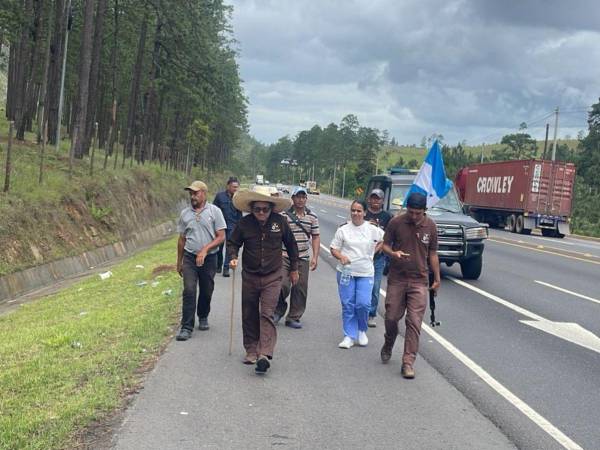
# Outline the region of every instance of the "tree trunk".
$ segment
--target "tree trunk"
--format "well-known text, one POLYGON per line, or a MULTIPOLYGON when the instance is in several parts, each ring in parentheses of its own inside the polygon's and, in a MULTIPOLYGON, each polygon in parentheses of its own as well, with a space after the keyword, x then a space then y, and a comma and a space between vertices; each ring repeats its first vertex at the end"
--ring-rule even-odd
MULTIPOLYGON (((101 55, 103 44, 104 19, 106 15, 108 4, 108 0, 98 0, 95 22, 92 57, 91 61, 89 87, 89 92, 87 110, 87 116, 85 126, 85 132, 83 146, 84 152, 87 154, 95 127, 98 98, 99 77, 100 71, 101 55)), ((95 145, 98 146, 98 141, 96 137, 95 145)))
POLYGON ((107 150, 111 156, 113 153, 114 137, 116 133, 117 126, 116 122, 117 110, 117 65, 116 61, 118 50, 119 18, 119 5, 118 0, 114 0, 114 19, 113 42, 110 58, 111 72, 111 93, 110 116, 110 121, 109 136, 114 136, 108 140, 107 150))
POLYGON ((137 128, 136 125, 136 119, 142 72, 147 28, 147 23, 148 17, 144 16, 141 28, 135 65, 134 67, 130 93, 127 123, 127 127, 125 143, 126 147, 124 150, 126 154, 131 154, 133 145, 132 144, 132 136, 135 136, 137 128))
POLYGON ((60 122, 58 115, 60 91, 62 64, 66 26, 67 26, 66 19, 67 14, 65 0, 55 0, 54 15, 54 28, 53 37, 50 46, 50 60, 48 80, 47 114, 49 141, 52 145, 56 144, 56 132, 60 122))
POLYGON ((84 147, 86 141, 85 139, 86 125, 88 112, 87 108, 88 104, 91 66, 93 45, 94 27, 94 8, 95 0, 85 0, 84 7, 84 18, 81 39, 78 95, 76 105, 76 113, 74 116, 74 124, 72 136, 72 156, 81 160, 87 151, 84 147))

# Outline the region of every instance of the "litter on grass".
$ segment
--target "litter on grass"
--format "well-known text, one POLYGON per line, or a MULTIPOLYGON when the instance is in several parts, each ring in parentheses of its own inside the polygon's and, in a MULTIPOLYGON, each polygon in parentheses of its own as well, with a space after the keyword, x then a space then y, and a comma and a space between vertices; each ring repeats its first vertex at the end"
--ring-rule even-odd
POLYGON ((139 264, 134 267, 137 269, 144 269, 144 266, 139 264))
POLYGON ((147 282, 142 280, 143 281, 139 281, 135 284, 140 287, 147 285, 147 282))
POLYGON ((101 280, 105 280, 111 277, 114 274, 110 271, 105 272, 101 273, 100 272, 99 276, 101 280))
POLYGON ((166 296, 171 296, 173 294, 173 290, 171 289, 169 289, 162 292, 162 294, 166 296))

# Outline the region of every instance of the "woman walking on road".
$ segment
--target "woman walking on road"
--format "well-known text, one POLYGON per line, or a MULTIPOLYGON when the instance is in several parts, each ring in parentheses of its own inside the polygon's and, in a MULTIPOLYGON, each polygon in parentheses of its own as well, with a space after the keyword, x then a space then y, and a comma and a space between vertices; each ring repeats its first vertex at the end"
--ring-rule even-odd
POLYGON ((374 255, 382 246, 383 231, 378 227, 366 221, 365 217, 367 206, 363 201, 355 200, 350 207, 351 221, 339 227, 330 245, 331 253, 339 262, 336 268, 337 272, 338 290, 342 307, 342 314, 344 338, 338 346, 342 348, 349 349, 356 343, 361 346, 366 346, 369 342, 366 332, 368 327, 368 315, 370 307, 374 276, 374 268, 373 261, 374 255))

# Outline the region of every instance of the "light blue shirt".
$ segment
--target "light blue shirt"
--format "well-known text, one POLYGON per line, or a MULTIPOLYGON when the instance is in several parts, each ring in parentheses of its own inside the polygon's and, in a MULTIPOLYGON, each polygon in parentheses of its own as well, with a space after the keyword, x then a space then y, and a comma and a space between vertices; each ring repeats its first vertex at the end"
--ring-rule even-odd
MULTIPOLYGON (((199 210, 195 210, 190 206, 181 211, 177 227, 178 233, 186 238, 184 251, 196 254, 205 246, 215 239, 217 230, 225 230, 227 227, 224 217, 220 209, 214 205, 207 202, 203 208, 199 210)), ((209 253, 212 254, 218 252, 218 246, 209 253)))

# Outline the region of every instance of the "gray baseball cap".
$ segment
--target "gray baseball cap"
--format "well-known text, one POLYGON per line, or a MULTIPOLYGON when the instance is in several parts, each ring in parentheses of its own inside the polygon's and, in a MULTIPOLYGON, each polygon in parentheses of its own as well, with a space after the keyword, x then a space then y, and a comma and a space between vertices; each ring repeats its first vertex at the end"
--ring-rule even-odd
POLYGON ((381 199, 384 199, 385 195, 382 189, 376 188, 377 189, 373 189, 370 194, 369 197, 374 196, 376 196, 381 199))

